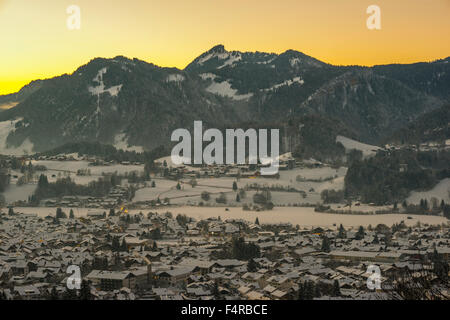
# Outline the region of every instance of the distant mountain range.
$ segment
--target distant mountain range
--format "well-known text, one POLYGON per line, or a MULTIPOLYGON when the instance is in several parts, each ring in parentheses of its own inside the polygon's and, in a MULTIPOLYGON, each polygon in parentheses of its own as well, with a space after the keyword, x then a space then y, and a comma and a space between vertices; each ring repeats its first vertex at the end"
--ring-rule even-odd
MULTIPOLYGON (((314 119, 314 127, 323 123, 336 135, 344 132, 361 141, 373 144, 383 142, 424 114, 450 103, 450 57, 442 60, 404 65, 389 65, 370 67, 330 65, 291 49, 281 54, 257 52, 226 51, 223 45, 219 45, 202 54, 184 69, 164 68, 136 59, 130 59, 120 56, 110 59, 96 58, 72 73, 45 80, 34 81, 15 94, 0 96, 0 105, 11 107, 0 113, 0 153, 14 153, 44 151, 72 142, 85 141, 96 141, 129 150, 150 150, 162 144, 168 145, 172 130, 182 127, 191 128, 194 120, 202 120, 206 126, 237 128, 243 123, 279 123, 288 125, 291 119, 314 119), (333 124, 340 130, 332 130, 333 124)), ((290 138, 300 135, 300 128, 289 130, 290 138)))

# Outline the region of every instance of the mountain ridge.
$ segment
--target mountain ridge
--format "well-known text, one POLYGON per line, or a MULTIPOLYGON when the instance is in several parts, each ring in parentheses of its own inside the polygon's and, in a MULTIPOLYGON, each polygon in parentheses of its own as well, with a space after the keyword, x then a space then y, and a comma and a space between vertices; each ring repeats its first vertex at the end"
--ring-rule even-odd
POLYGON ((359 138, 365 142, 376 143, 389 134, 423 114, 437 108, 450 100, 450 68, 447 59, 410 65, 391 65, 371 67, 331 65, 294 50, 288 50, 280 54, 259 52, 227 51, 223 45, 216 45, 196 58, 183 69, 162 67, 134 58, 119 56, 109 59, 96 57, 78 68, 74 72, 38 82, 19 96, 0 96, 0 100, 17 99, 17 105, 0 113, 0 124, 14 120, 14 129, 0 131, 0 148, 4 152, 11 148, 21 147, 27 138, 32 143, 33 151, 43 151, 71 142, 91 140, 127 148, 139 147, 148 150, 170 142, 171 131, 179 127, 191 127, 194 120, 203 120, 206 126, 217 127, 225 124, 233 127, 250 120, 264 123, 272 120, 286 122, 289 118, 310 114, 320 114, 325 117, 331 116, 356 129, 359 138))

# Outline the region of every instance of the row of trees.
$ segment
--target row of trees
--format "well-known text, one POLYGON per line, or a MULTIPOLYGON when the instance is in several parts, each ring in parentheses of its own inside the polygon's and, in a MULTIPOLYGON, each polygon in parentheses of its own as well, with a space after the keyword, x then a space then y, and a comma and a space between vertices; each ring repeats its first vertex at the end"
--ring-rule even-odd
MULTIPOLYGON (((246 243, 243 237, 235 237, 232 241, 231 247, 225 247, 220 251, 216 251, 212 253, 213 258, 222 259, 234 259, 250 261, 251 260, 260 257, 260 250, 258 246, 252 243, 246 243)), ((251 264, 251 268, 255 267, 255 260, 251 264)))
POLYGON ((62 178, 53 183, 49 183, 47 176, 42 174, 39 178, 38 185, 33 197, 32 201, 38 202, 42 199, 49 198, 60 198, 64 196, 88 196, 101 197, 107 195, 112 187, 116 185, 120 182, 115 175, 109 177, 107 176, 99 178, 98 180, 89 182, 88 185, 78 185, 69 177, 62 178))
MULTIPOLYGON (((408 204, 405 199, 402 203, 403 210, 407 213, 414 214, 430 214, 435 215, 441 213, 447 218, 450 219, 450 205, 448 204, 442 199, 440 203, 437 198, 433 197, 429 203, 427 199, 421 199, 418 205, 412 204, 408 204)), ((394 205, 394 211, 398 210, 397 207, 397 202, 394 205)))
POLYGON ((337 190, 337 191, 332 189, 328 190, 329 189, 326 189, 321 192, 321 199, 322 199, 324 203, 328 204, 329 203, 341 203, 344 199, 344 192, 341 190, 337 190))
POLYGON ((111 246, 113 252, 128 252, 128 247, 125 239, 121 240, 123 241, 121 243, 119 237, 113 237, 111 246))

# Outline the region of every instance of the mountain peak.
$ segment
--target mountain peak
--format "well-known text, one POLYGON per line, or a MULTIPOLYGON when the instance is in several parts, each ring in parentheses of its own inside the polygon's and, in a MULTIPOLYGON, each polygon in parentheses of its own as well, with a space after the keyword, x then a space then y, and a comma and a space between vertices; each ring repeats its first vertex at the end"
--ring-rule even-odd
POLYGON ((290 61, 291 65, 301 63, 304 65, 308 65, 316 67, 320 67, 326 65, 324 62, 314 58, 302 52, 290 49, 279 55, 281 56, 279 57, 285 57, 290 59, 290 61))
POLYGON ((222 60, 228 58, 230 52, 226 51, 224 45, 220 44, 213 47, 209 50, 205 52, 198 57, 190 64, 185 68, 188 69, 192 67, 193 66, 202 66, 206 63, 210 63, 212 61, 222 60))
POLYGON ((226 51, 224 45, 220 44, 219 44, 215 46, 208 51, 206 52, 209 53, 225 53, 226 51))

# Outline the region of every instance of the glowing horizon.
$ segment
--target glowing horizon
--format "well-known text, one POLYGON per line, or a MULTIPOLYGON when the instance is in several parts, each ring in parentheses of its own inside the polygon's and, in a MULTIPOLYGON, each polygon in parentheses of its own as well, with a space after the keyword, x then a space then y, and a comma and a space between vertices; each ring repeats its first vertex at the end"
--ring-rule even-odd
POLYGON ((0 37, 2 45, 0 52, 0 95, 16 92, 30 81, 49 78, 73 71, 96 57, 110 58, 121 55, 146 61, 164 67, 175 67, 182 69, 199 55, 218 44, 223 44, 228 51, 255 51, 281 53, 289 49, 297 50, 322 61, 336 65, 353 65, 370 66, 382 64, 425 62, 450 57, 450 0, 342 0, 338 2, 334 0, 278 0, 215 1, 205 0, 151 0, 147 1, 75 0, 0 0, 0 37), (367 15, 366 8, 374 3, 381 7, 381 30, 368 30, 366 26, 367 15), (73 3, 81 8, 81 30, 67 30, 67 7, 73 3))

